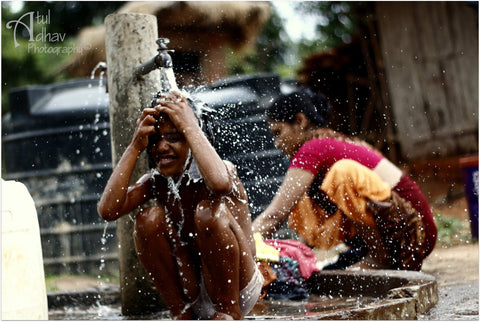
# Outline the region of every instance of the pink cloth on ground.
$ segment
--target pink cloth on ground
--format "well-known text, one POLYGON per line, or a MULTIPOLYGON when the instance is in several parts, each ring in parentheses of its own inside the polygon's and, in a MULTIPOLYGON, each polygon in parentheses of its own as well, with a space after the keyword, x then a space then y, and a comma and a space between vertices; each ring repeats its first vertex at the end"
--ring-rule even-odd
POLYGON ((301 274, 303 278, 307 279, 311 276, 313 272, 320 271, 316 264, 317 261, 314 253, 311 248, 304 244, 295 240, 266 239, 264 243, 273 247, 279 250, 280 257, 289 257, 295 259, 299 264, 299 269, 301 274))

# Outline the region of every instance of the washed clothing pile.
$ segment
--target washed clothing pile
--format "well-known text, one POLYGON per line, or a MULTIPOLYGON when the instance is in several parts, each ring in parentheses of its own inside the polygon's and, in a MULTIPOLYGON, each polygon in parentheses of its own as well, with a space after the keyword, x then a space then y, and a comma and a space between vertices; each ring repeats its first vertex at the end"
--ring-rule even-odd
POLYGON ((300 300, 307 299, 309 295, 309 293, 306 282, 299 272, 299 265, 297 261, 289 257, 280 257, 279 262, 271 264, 271 267, 277 277, 268 287, 267 293, 265 297, 267 299, 271 298, 278 299, 300 300))
POLYGON ((283 240, 273 239, 263 241, 260 234, 254 234, 257 254, 257 260, 261 260, 261 269, 265 275, 269 276, 268 282, 264 286, 264 294, 265 298, 300 300, 308 298, 309 293, 306 281, 314 272, 319 270, 316 264, 316 259, 312 250, 304 244, 294 240, 283 240))
POLYGON ((271 246, 279 251, 279 256, 292 258, 298 262, 298 268, 300 272, 302 277, 306 280, 315 272, 320 270, 316 264, 317 261, 314 253, 312 249, 306 245, 300 242, 295 240, 290 240, 270 239, 264 241, 265 244, 271 246))

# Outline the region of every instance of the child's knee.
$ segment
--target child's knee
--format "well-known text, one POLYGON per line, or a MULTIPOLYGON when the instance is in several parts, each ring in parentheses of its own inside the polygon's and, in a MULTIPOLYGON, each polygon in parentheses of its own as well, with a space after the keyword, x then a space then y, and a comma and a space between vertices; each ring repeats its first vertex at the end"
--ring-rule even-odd
POLYGON ((208 232, 212 233, 220 229, 222 230, 226 228, 227 222, 224 216, 226 212, 226 207, 223 203, 207 200, 203 200, 197 205, 195 213, 195 224, 198 232, 201 233, 203 232, 208 233, 208 232))
POLYGON ((163 209, 159 207, 149 207, 138 214, 136 218, 134 230, 134 236, 150 236, 153 234, 158 234, 159 232, 164 230, 166 223, 165 217, 165 213, 163 209))

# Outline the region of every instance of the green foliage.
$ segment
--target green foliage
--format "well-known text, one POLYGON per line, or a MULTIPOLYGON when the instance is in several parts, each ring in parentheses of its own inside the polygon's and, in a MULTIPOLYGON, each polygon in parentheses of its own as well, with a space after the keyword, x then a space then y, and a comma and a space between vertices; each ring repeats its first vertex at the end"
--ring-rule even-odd
POLYGON ((282 20, 274 10, 272 14, 257 38, 255 49, 253 49, 243 55, 240 55, 233 51, 227 52, 227 69, 230 75, 251 74, 265 72, 275 72, 277 67, 283 65, 285 60, 284 56, 287 49, 287 42, 283 40, 286 36, 284 34, 284 29, 282 20))
POLYGON ((25 1, 20 12, 16 13, 12 13, 10 9, 9 2, 2 2, 2 9, 9 11, 4 14, 2 11, 2 20, 5 16, 8 20, 17 19, 23 14, 32 11, 47 15, 50 10, 50 23, 47 30, 52 33, 65 33, 69 36, 75 36, 83 26, 94 25, 98 25, 102 24, 106 15, 113 12, 126 2, 122 1, 25 1))
POLYGON ((351 2, 309 1, 299 1, 296 5, 296 10, 304 14, 318 17, 318 23, 316 27, 318 34, 317 39, 307 39, 303 38, 295 42, 290 39, 284 30, 284 21, 273 8, 272 15, 257 39, 256 49, 243 56, 233 52, 227 54, 229 74, 247 74, 261 72, 275 72, 284 77, 294 77, 304 58, 308 56, 349 42, 352 36, 358 29, 361 22, 361 14, 362 4, 351 2))
POLYGON ((472 241, 470 229, 470 223, 464 220, 460 220, 454 217, 449 216, 445 216, 439 213, 435 213, 434 217, 437 228, 437 244, 441 246, 451 246, 468 243, 471 243, 472 241))
MULTIPOLYGON (((6 27, 6 23, 2 23, 2 114, 8 110, 8 89, 15 87, 26 85, 39 83, 43 81, 47 82, 51 80, 49 76, 45 75, 43 66, 42 61, 40 56, 28 51, 28 42, 26 38, 21 37, 17 37, 17 41, 20 45, 15 48, 12 29, 8 30, 6 27)), ((10 21, 11 15, 7 7, 2 7, 2 21, 6 22, 10 21)))
POLYGON ((361 22, 361 16, 359 12, 364 4, 360 2, 336 1, 300 1, 297 5, 297 9, 305 14, 314 15, 318 17, 318 23, 316 27, 319 37, 314 40, 302 40, 299 44, 299 51, 301 56, 304 57, 312 53, 323 51, 329 48, 333 48, 351 41, 352 36, 358 29, 361 22))
MULTIPOLYGON (((15 87, 39 84, 46 84, 63 80, 69 77, 64 73, 59 72, 60 68, 74 52, 75 46, 75 37, 81 28, 85 26, 103 23, 104 17, 118 8, 123 2, 95 2, 53 1, 49 2, 41 1, 26 1, 19 12, 11 12, 11 2, 2 2, 2 115, 9 111, 8 98, 8 90, 15 87), (34 41, 30 41, 28 31, 19 25, 17 32, 16 39, 20 46, 15 47, 13 28, 7 29, 6 25, 9 21, 18 20, 24 13, 34 12, 34 24, 33 29, 34 41), (44 40, 36 37, 43 32, 65 36, 63 41, 44 40), (43 21, 37 18, 37 14, 44 17, 43 21), (50 18, 47 24, 46 16, 50 13, 50 18)), ((25 18, 21 21, 27 23, 29 19, 25 18)))

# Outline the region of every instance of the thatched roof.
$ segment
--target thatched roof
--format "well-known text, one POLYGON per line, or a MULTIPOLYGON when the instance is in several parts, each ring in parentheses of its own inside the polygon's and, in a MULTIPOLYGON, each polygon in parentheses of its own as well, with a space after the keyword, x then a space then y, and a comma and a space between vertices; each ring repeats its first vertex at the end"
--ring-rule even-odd
POLYGON ((240 47, 257 35, 258 30, 263 24, 269 16, 270 8, 270 4, 266 2, 222 1, 205 2, 201 1, 157 1, 155 2, 130 2, 118 10, 118 13, 125 13, 129 12, 151 14, 159 17, 158 22, 159 30, 176 28, 174 29, 187 28, 228 30, 231 34, 231 45, 240 47))
MULTIPOLYGON (((160 36, 170 38, 172 48, 189 51, 201 51, 211 45, 207 41, 230 46, 238 50, 252 45, 261 27, 269 17, 271 6, 269 2, 257 1, 157 1, 128 2, 117 11, 117 13, 139 13, 156 15, 157 21, 160 36), (199 37, 203 37, 206 41, 199 41, 199 37)), ((93 67, 100 61, 105 61, 105 25, 94 27, 87 27, 81 30, 77 37, 77 48, 79 53, 74 56, 62 70, 67 70, 73 76, 88 76, 93 67)))

